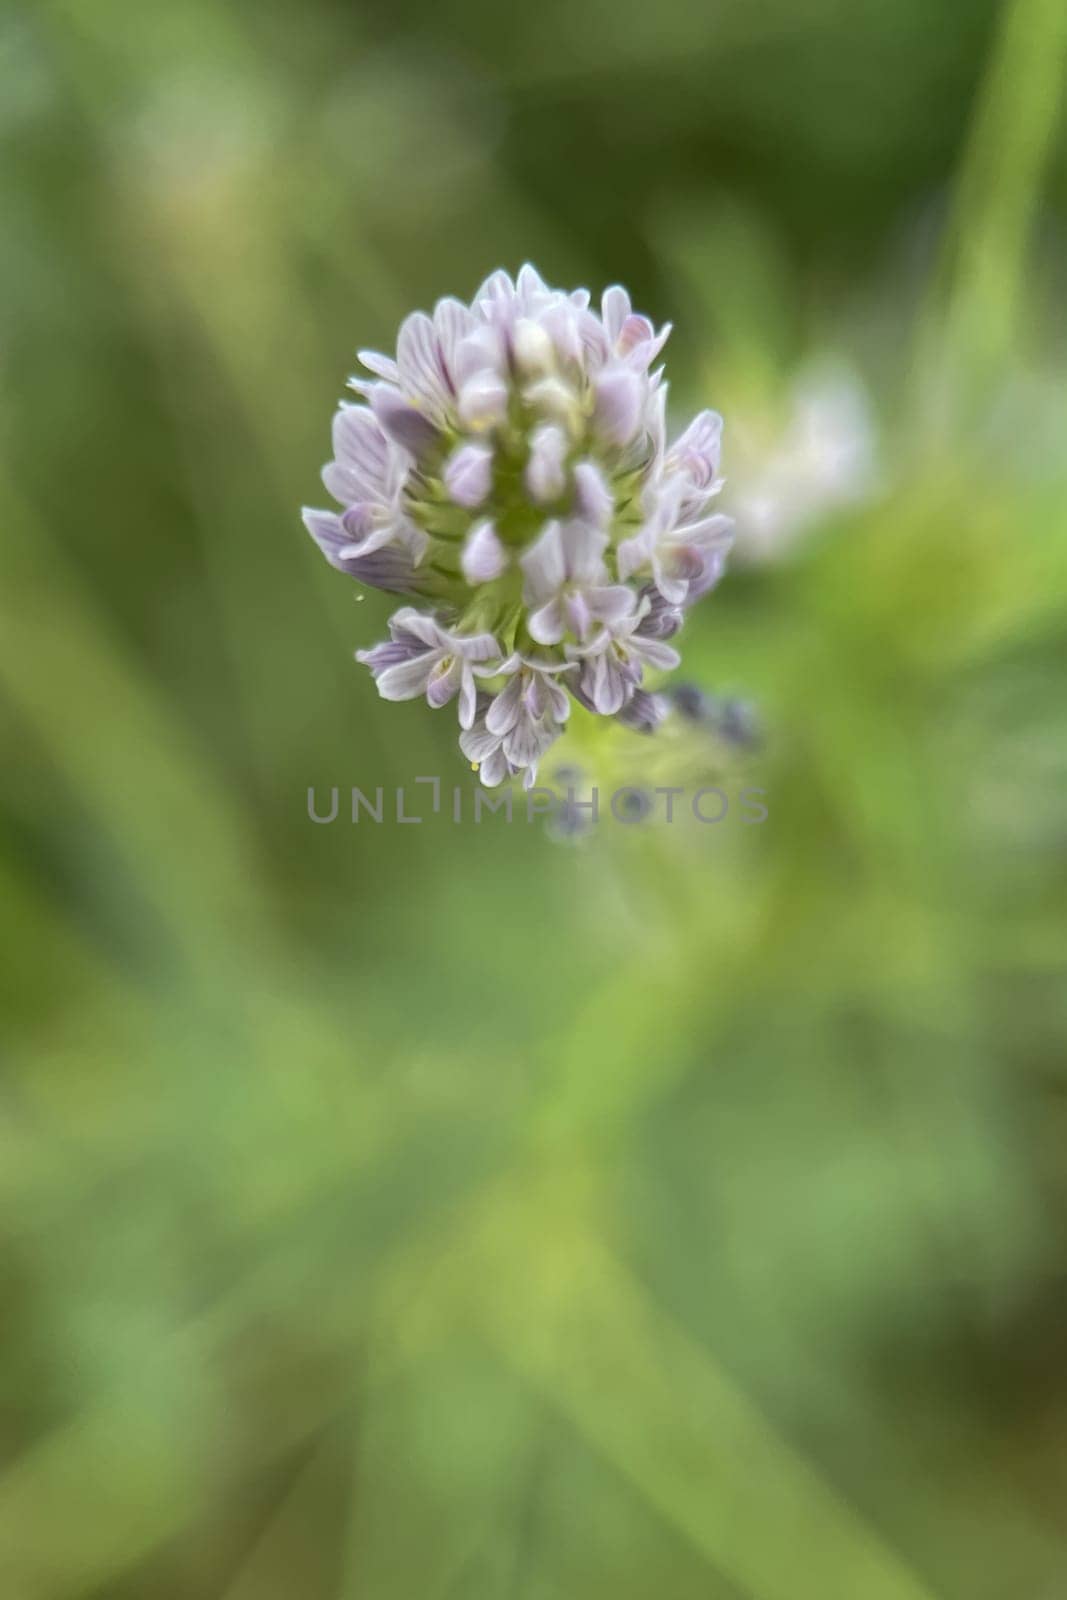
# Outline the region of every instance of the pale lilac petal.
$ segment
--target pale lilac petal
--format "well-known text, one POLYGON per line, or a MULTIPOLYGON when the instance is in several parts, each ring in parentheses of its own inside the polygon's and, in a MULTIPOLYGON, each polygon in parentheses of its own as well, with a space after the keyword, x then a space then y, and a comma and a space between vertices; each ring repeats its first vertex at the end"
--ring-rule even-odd
MULTIPOLYGON (((684 618, 684 613, 681 607, 667 602, 656 587, 650 587, 642 591, 641 600, 642 605, 647 604, 647 609, 639 625, 638 631, 644 636, 663 639, 673 637, 681 628, 684 618)), ((691 591, 691 585, 687 595, 688 601, 691 591)))
POLYGON ((521 769, 536 761, 542 753, 542 746, 538 737, 538 724, 528 717, 522 717, 504 737, 502 748, 508 760, 515 766, 521 769))
POLYGON ((520 268, 516 282, 516 289, 519 296, 527 303, 540 297, 548 295, 550 291, 538 272, 531 263, 526 263, 520 268))
POLYGON ((488 520, 479 523, 471 531, 464 544, 460 559, 461 569, 467 582, 473 586, 492 581, 501 575, 507 564, 506 553, 492 522, 488 520))
POLYGON ((672 330, 672 324, 666 323, 659 333, 633 345, 629 350, 623 353, 623 357, 630 368, 638 373, 647 371, 664 346, 672 330))
POLYGON ((549 708, 556 722, 560 724, 569 718, 571 706, 569 697, 557 680, 546 676, 544 680, 549 704, 549 708))
POLYGON ((492 788, 496 787, 511 775, 511 769, 501 745, 497 744, 495 748, 489 752, 479 768, 479 778, 484 786, 492 788))
POLYGON ((530 614, 527 620, 527 628, 532 638, 538 643, 548 646, 556 644, 563 638, 566 631, 566 625, 559 597, 553 597, 544 606, 530 614))
POLYGON ((433 322, 439 345, 443 371, 451 391, 454 395, 459 385, 456 369, 457 354, 460 343, 473 330, 474 320, 470 309, 457 299, 447 297, 437 302, 433 316, 433 322))
POLYGON ((697 488, 708 488, 717 478, 719 469, 723 423, 720 414, 706 409, 699 414, 671 447, 670 456, 689 476, 697 488))
POLYGON ((397 347, 397 362, 400 374, 400 389, 434 419, 440 420, 446 411, 450 395, 449 384, 444 368, 438 336, 432 320, 424 312, 416 312, 406 318, 399 331, 397 347))
POLYGON ((630 296, 624 288, 615 284, 604 291, 601 302, 601 315, 605 331, 612 346, 616 344, 622 329, 631 312, 631 303, 630 296))
POLYGON ((421 646, 410 638, 399 639, 392 638, 367 649, 360 649, 355 652, 355 659, 367 667, 375 675, 387 668, 412 659, 423 654, 421 646))
POLYGON ((583 461, 574 468, 575 502, 576 508, 583 518, 598 527, 607 527, 614 513, 614 498, 600 469, 592 461, 583 461))
POLYGON ((661 569, 673 578, 683 579, 688 583, 699 576, 703 572, 704 560, 700 548, 690 545, 672 544, 664 550, 661 569))
POLYGON ((329 563, 340 570, 344 570, 340 557, 340 550, 351 542, 342 525, 339 517, 332 513, 305 507, 302 511, 302 519, 309 533, 329 563))
POLYGON ((464 382, 458 396, 458 411, 461 422, 466 426, 477 431, 486 431, 501 424, 506 418, 509 395, 507 384, 503 378, 491 370, 483 369, 464 382))
POLYGON ((400 515, 396 517, 392 524, 394 536, 397 543, 403 546, 410 556, 414 565, 419 566, 429 546, 429 538, 425 531, 419 528, 405 516, 400 515))
POLYGON ((628 691, 632 686, 613 650, 609 647, 592 658, 587 664, 583 677, 583 686, 598 713, 605 715, 613 715, 621 709, 628 696, 628 691))
POLYGON ((376 417, 387 435, 418 459, 432 453, 441 444, 441 435, 430 419, 404 398, 399 390, 388 384, 377 384, 370 395, 370 402, 376 417))
POLYGON ((523 704, 526 714, 536 720, 545 714, 548 704, 545 686, 547 679, 545 674, 534 672, 524 674, 523 704))
POLYGON ((500 741, 499 736, 489 733, 483 720, 479 719, 470 729, 463 732, 459 739, 459 745, 463 753, 472 761, 482 763, 495 751, 499 749, 500 741))
POLYGON ((611 628, 631 615, 635 606, 635 597, 633 591, 624 585, 606 585, 591 588, 586 591, 586 597, 592 617, 611 628))
POLYGON ((333 513, 304 507, 304 525, 330 564, 351 578, 356 578, 376 589, 383 589, 392 594, 407 594, 416 580, 413 563, 405 552, 384 546, 368 549, 366 541, 354 542, 349 532, 350 511, 343 517, 334 517, 333 513))
POLYGON ((654 732, 663 722, 669 712, 669 704, 664 696, 649 693, 637 687, 628 702, 617 714, 618 720, 626 726, 640 732, 649 733, 654 732))
POLYGON ((484 632, 475 635, 452 634, 447 636, 451 647, 467 662, 482 665, 489 662, 500 662, 501 652, 498 640, 490 633, 484 632))
POLYGON ((683 576, 676 576, 657 562, 655 574, 656 585, 665 600, 673 605, 680 606, 684 604, 688 595, 689 579, 683 576))
POLYGON ((672 530, 670 536, 672 542, 702 549, 727 551, 732 544, 734 523, 730 517, 722 514, 717 514, 672 530))
POLYGON ((484 309, 503 304, 508 304, 515 299, 515 287, 508 273, 502 269, 498 269, 488 277, 475 294, 474 301, 475 306, 484 309))
POLYGON ((593 312, 585 312, 579 316, 578 327, 584 361, 587 370, 592 374, 600 369, 610 356, 611 347, 605 330, 599 318, 593 312))
POLYGON ((549 306, 541 313, 539 321, 559 359, 565 363, 577 363, 581 361, 583 348, 579 318, 573 306, 568 301, 561 301, 557 305, 549 306))
POLYGON ((646 664, 656 670, 669 671, 677 667, 680 663, 681 658, 677 650, 661 640, 634 635, 630 642, 633 654, 646 664))
POLYGON ((517 673, 494 699, 486 714, 486 726, 488 731, 502 737, 513 727, 520 716, 523 686, 521 673, 517 673))
POLYGON ((711 590, 721 580, 726 564, 726 551, 717 551, 705 554, 702 570, 700 574, 690 580, 686 597, 686 604, 691 605, 711 590))
POLYGON ((639 346, 651 343, 655 337, 655 331, 652 324, 647 317, 637 314, 630 314, 623 320, 615 341, 617 350, 620 355, 626 355, 639 346))
POLYGON ((376 682, 379 694, 384 700, 401 701, 420 697, 426 693, 433 668, 436 663, 436 655, 432 650, 408 660, 386 668, 377 675, 376 682))
POLYGON ((305 508, 302 514, 305 525, 330 565, 360 581, 388 592, 407 593, 415 581, 414 567, 409 557, 403 552, 388 548, 368 550, 365 543, 361 546, 354 545, 346 525, 349 514, 342 518, 328 512, 305 508))
POLYGON ((570 520, 562 527, 561 536, 564 562, 568 579, 582 583, 594 583, 606 576, 603 564, 603 556, 608 542, 606 532, 592 524, 581 520, 570 520))
POLYGON ((452 699, 460 689, 463 676, 463 665, 460 657, 446 657, 440 659, 430 673, 427 687, 426 698, 431 708, 438 709, 452 699))
POLYGON ((321 473, 322 482, 330 495, 342 506, 347 507, 364 501, 366 497, 366 487, 362 478, 353 473, 351 469, 336 461, 331 461, 324 466, 321 473))
POLYGON ((542 375, 552 370, 555 358, 555 347, 548 331, 541 321, 535 321, 527 316, 518 319, 512 335, 512 351, 516 367, 527 377, 542 375))
POLYGON ((395 359, 379 352, 368 350, 359 350, 357 354, 357 358, 363 366, 377 377, 394 384, 399 380, 399 368, 395 359))
POLYGON ((451 499, 460 505, 472 510, 482 504, 489 494, 492 483, 493 451, 488 447, 474 442, 460 446, 452 453, 444 469, 444 482, 451 499))
POLYGON ((332 438, 336 461, 350 471, 372 496, 382 497, 388 483, 391 448, 388 440, 372 412, 366 406, 350 404, 340 406, 333 419, 332 438))
POLYGON ((477 376, 490 371, 503 378, 506 365, 506 352, 499 331, 487 325, 475 325, 458 340, 452 362, 457 388, 477 376))
POLYGON ((534 545, 521 557, 520 564, 526 578, 527 603, 536 605, 541 604, 556 593, 566 580, 566 574, 560 525, 556 520, 548 523, 534 545))
POLYGON ((376 521, 369 508, 364 505, 348 507, 339 518, 348 539, 348 547, 341 553, 347 556, 362 556, 381 548, 392 541, 394 530, 391 522, 376 521))
POLYGON ((420 641, 426 649, 442 650, 447 648, 449 641, 434 617, 413 607, 404 607, 397 611, 389 621, 390 631, 394 638, 408 636, 420 641))
POLYGON ((420 586, 420 579, 410 558, 406 552, 390 547, 385 547, 370 553, 362 554, 355 558, 344 556, 340 564, 341 569, 355 579, 385 592, 402 595, 416 592, 420 586))
POLYGON ((551 423, 538 426, 530 437, 531 454, 525 470, 526 487, 534 499, 543 504, 558 499, 565 486, 565 473, 564 469, 568 446, 567 437, 561 428, 551 423))
POLYGON ((645 424, 654 458, 658 459, 662 457, 666 447, 666 405, 668 386, 664 384, 655 389, 646 408, 645 417, 645 424))
POLYGON ((641 415, 641 381, 635 373, 624 367, 613 366, 605 369, 596 378, 594 415, 597 428, 603 438, 610 444, 620 447, 628 443, 637 431, 641 415))
POLYGON ((619 544, 617 555, 618 572, 621 579, 625 580, 648 565, 650 558, 650 539, 646 529, 619 544))
POLYGON ((462 661, 461 666, 461 676, 458 713, 461 728, 470 729, 474 723, 478 698, 473 671, 468 661, 462 661))
POLYGON ((589 605, 585 595, 581 590, 565 592, 562 603, 570 633, 579 639, 585 639, 589 633, 592 619, 589 605))

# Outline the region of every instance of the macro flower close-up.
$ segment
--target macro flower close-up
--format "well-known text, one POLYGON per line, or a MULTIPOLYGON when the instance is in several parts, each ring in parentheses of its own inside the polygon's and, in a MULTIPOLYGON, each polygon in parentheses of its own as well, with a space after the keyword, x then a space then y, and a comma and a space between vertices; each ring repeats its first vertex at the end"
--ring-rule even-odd
POLYGON ((1067 252, 1066 0, 540 0, 534 7, 491 0, 15 0, 0 16, 0 933, 0 1600, 1067 1600, 1067 252))
POLYGON ((389 641, 357 652, 386 700, 425 698, 435 709, 458 700, 459 743, 488 787, 518 775, 527 789, 535 783, 539 761, 563 730, 572 697, 594 714, 652 728, 666 709, 646 688, 681 660, 665 637, 680 630, 687 609, 719 581, 731 540, 731 520, 711 507, 720 490, 721 417, 705 409, 672 442, 667 435, 667 386, 659 359, 670 330, 635 312, 623 287, 609 287, 595 311, 588 291, 552 289, 529 263, 513 279, 503 270, 491 274, 468 304, 444 297, 430 315, 415 311, 400 327, 395 357, 362 350, 363 376, 349 380, 359 400, 340 406, 333 423, 334 456, 322 476, 340 510, 304 510, 305 524, 330 564, 361 582, 421 602, 396 611, 389 641))

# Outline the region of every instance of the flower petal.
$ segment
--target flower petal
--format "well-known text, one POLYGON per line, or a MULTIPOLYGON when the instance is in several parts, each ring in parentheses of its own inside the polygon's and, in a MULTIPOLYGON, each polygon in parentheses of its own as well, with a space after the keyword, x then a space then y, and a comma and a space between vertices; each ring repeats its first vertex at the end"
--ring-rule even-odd
POLYGON ((562 526, 561 535, 564 562, 568 579, 575 582, 585 584, 597 582, 606 576, 603 561, 603 555, 608 541, 606 532, 590 523, 579 519, 572 519, 562 526))
POLYGON ((630 616, 635 606, 635 596, 632 590, 624 585, 606 585, 591 588, 585 592, 591 616, 611 628, 630 616))
POLYGON ((448 648, 449 640, 433 616, 409 606, 399 609, 389 620, 390 633, 394 638, 411 637, 419 641, 425 649, 443 650, 448 648))
POLYGON ((500 747, 500 737, 489 733, 483 719, 478 719, 469 730, 462 732, 459 739, 460 750, 472 761, 482 762, 500 747))
POLYGON ((585 461, 577 464, 574 470, 575 500, 576 509, 583 518, 598 527, 604 528, 608 526, 614 513, 614 497, 600 469, 591 461, 585 461))
POLYGON ((460 342, 473 328, 474 320, 470 309, 457 299, 449 297, 438 301, 434 309, 433 322, 438 341, 444 375, 453 394, 458 390, 458 380, 456 372, 456 357, 460 342))
POLYGON ((678 651, 668 644, 660 640, 636 635, 630 640, 630 647, 633 655, 655 670, 668 671, 675 669, 680 663, 681 658, 678 651))
POLYGON ((544 605, 527 617, 527 628, 531 636, 537 643, 548 646, 558 643, 563 638, 566 631, 566 625, 559 597, 555 596, 544 605))
POLYGON ((395 384, 399 378, 399 369, 395 359, 379 352, 368 350, 361 350, 357 352, 358 361, 368 370, 380 378, 395 384))
POLYGON ((501 575, 507 564, 507 555, 491 521, 485 520, 476 525, 468 535, 461 552, 460 563, 464 578, 472 586, 492 581, 501 575))
POLYGON ((640 421, 642 392, 640 377, 625 367, 613 366, 604 369, 598 376, 595 383, 594 419, 601 437, 608 443, 617 447, 625 446, 634 437, 640 421))
POLYGON ((476 431, 486 431, 501 424, 507 418, 508 388, 503 378, 489 369, 483 369, 466 380, 461 387, 458 398, 458 411, 461 422, 466 426, 476 431))
POLYGON ((521 557, 520 564, 526 579, 526 599, 528 604, 541 604, 557 593, 567 576, 563 550, 561 528, 558 521, 550 521, 544 528, 537 540, 521 557))
POLYGON ((372 412, 365 405, 343 404, 333 416, 332 439, 336 461, 349 471, 370 497, 380 499, 385 495, 388 483, 391 449, 389 441, 372 412))
POLYGON ((541 504, 550 503, 562 494, 566 481, 564 469, 568 446, 566 434, 558 425, 547 423, 535 428, 530 439, 530 456, 525 470, 524 481, 531 496, 541 504))
POLYGON ((631 315, 631 302, 629 294, 622 286, 614 285, 604 291, 601 302, 601 315, 604 327, 611 345, 615 346, 626 320, 631 315))
POLYGON ((427 651, 408 660, 387 667, 378 674, 376 680, 379 696, 390 701, 399 701, 417 698, 426 693, 431 673, 437 659, 436 652, 427 651))
POLYGON ((449 383, 442 358, 440 343, 433 321, 424 312, 415 312, 407 317, 400 327, 397 345, 397 363, 400 375, 400 387, 404 394, 418 403, 419 408, 438 421, 444 417, 451 397, 449 383))
POLYGON ((461 445, 453 452, 445 466, 443 477, 446 488, 452 500, 465 508, 472 509, 482 504, 489 494, 492 482, 493 452, 489 447, 475 442, 461 445))
POLYGON ((647 530, 642 530, 620 544, 617 553, 618 576, 624 580, 648 566, 650 558, 650 538, 647 530))
POLYGON ((500 647, 495 637, 488 632, 471 635, 453 634, 447 636, 451 647, 455 649, 462 658, 470 663, 483 664, 492 661, 499 661, 501 657, 500 647))
POLYGON ((719 414, 711 410, 704 410, 696 417, 671 447, 669 456, 690 478, 697 487, 706 488, 716 480, 719 468, 723 422, 719 414))
POLYGON ((461 678, 459 696, 459 720, 461 728, 470 729, 474 723, 477 706, 477 692, 474 674, 468 662, 464 661, 461 664, 461 678))
POLYGON ((521 672, 515 674, 503 690, 495 697, 486 714, 486 726, 489 732, 501 737, 512 729, 520 716, 523 688, 523 676, 521 672))
POLYGON ((430 454, 439 447, 442 437, 434 423, 393 386, 382 383, 375 385, 370 395, 371 407, 382 428, 388 436, 418 459, 430 454))
POLYGON ((452 699, 460 689, 463 676, 463 664, 458 656, 442 656, 433 668, 429 676, 426 693, 427 701, 432 708, 438 709, 452 699))

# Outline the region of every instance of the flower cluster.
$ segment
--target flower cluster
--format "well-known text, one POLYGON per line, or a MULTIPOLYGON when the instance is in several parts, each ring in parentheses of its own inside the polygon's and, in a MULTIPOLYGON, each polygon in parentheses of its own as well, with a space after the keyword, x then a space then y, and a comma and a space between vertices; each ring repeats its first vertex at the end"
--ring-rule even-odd
POLYGON ((408 317, 400 329, 396 357, 361 351, 359 359, 372 378, 350 380, 361 402, 340 407, 333 424, 334 458, 322 476, 340 511, 305 510, 304 521, 330 564, 370 585, 423 602, 403 605, 390 620, 390 640, 358 654, 387 700, 424 697, 435 708, 457 699, 461 747, 490 787, 520 773, 527 788, 535 782, 538 761, 564 728, 573 698, 589 710, 639 728, 654 728, 664 713, 663 701, 644 687, 645 672, 673 669, 681 658, 668 640, 680 629, 686 609, 718 581, 730 542, 730 520, 707 509, 719 489, 720 417, 703 411, 672 445, 667 442, 663 370, 655 364, 668 334, 634 312, 621 286, 605 291, 598 316, 586 291, 553 291, 528 264, 514 281, 504 272, 493 273, 468 306, 452 298, 408 317))

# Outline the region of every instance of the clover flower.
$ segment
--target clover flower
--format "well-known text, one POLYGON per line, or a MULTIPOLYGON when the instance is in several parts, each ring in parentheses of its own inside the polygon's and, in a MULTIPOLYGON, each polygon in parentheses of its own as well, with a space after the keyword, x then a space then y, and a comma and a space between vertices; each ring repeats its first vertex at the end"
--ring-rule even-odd
POLYGON ((520 774, 527 787, 535 783, 538 763, 563 730, 572 697, 588 710, 647 731, 657 726, 663 702, 644 686, 646 672, 670 671, 681 659, 667 640, 679 631, 688 607, 718 581, 731 540, 730 520, 706 510, 719 489, 720 417, 703 411, 672 445, 666 437, 666 385, 656 362, 670 329, 655 330, 617 285, 604 293, 598 315, 586 290, 555 291, 527 264, 516 277, 494 272, 468 305, 451 298, 405 319, 394 356, 359 352, 369 377, 349 380, 360 401, 341 405, 333 424, 334 457, 322 475, 339 511, 304 510, 304 522, 329 563, 366 584, 422 602, 396 611, 387 642, 357 653, 386 699, 424 698, 435 708, 457 699, 462 748, 489 787, 520 774))

